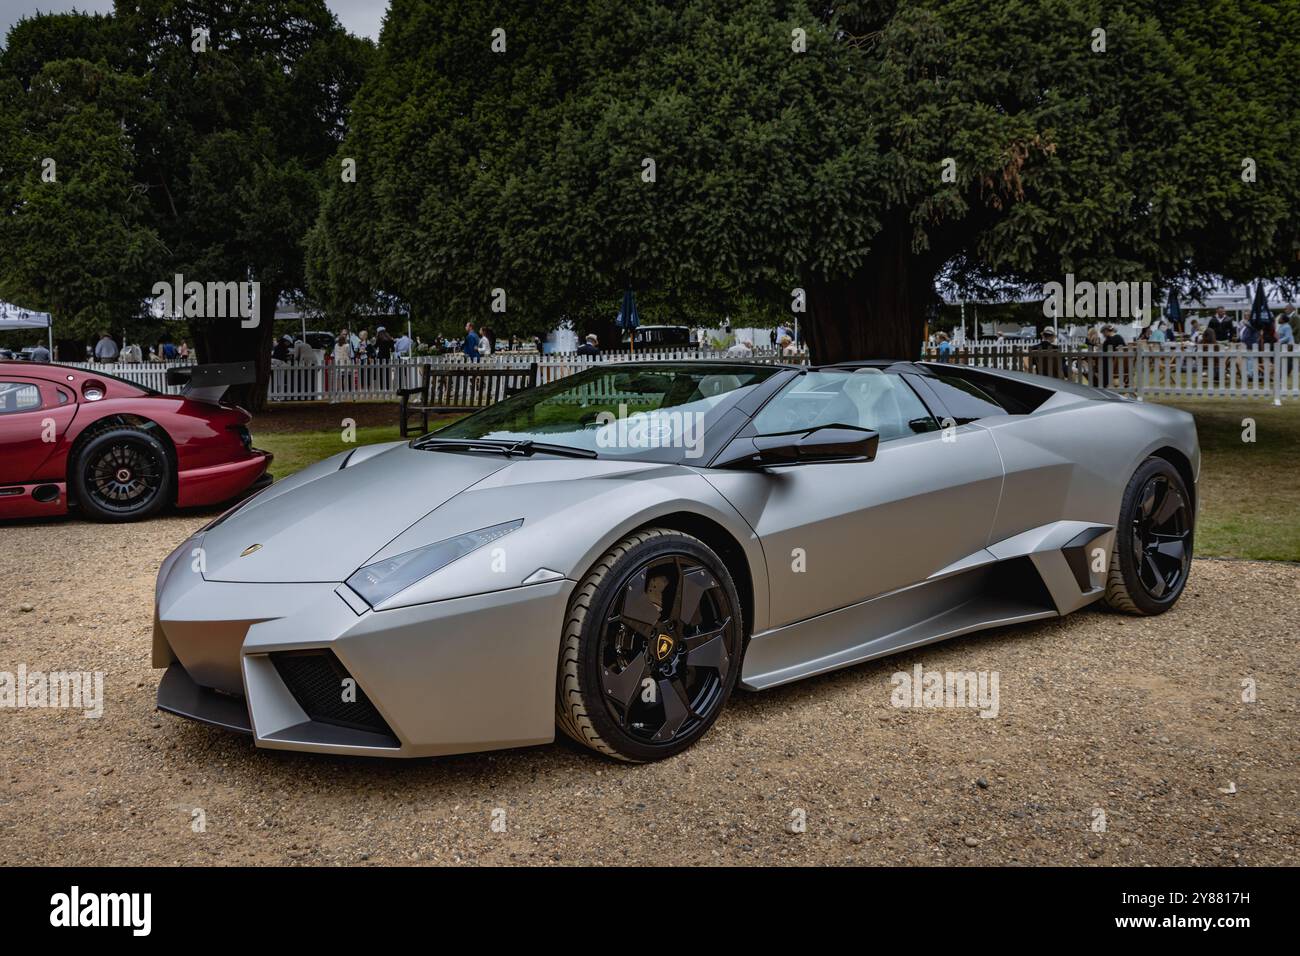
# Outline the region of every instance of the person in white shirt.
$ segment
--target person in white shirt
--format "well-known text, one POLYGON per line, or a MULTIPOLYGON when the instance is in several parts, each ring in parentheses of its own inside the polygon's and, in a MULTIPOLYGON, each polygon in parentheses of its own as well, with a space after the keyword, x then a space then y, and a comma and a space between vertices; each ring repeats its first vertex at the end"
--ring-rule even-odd
POLYGON ((346 331, 341 331, 337 337, 333 352, 334 362, 337 365, 343 365, 350 364, 352 360, 352 352, 350 339, 346 331))
POLYGON ((305 339, 300 339, 295 343, 292 353, 292 359, 296 364, 305 365, 312 365, 317 364, 317 360, 316 351, 307 343, 305 339))
POLYGON ((350 338, 346 330, 341 330, 336 339, 333 351, 333 379, 330 397, 331 402, 340 401, 339 394, 350 386, 353 375, 353 370, 346 367, 352 363, 352 352, 350 338))

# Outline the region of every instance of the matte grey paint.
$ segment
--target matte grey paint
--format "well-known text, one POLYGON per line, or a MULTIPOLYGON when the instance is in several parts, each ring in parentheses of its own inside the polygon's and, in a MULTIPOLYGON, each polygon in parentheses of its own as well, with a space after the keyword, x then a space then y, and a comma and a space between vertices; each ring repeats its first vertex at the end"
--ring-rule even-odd
POLYGON ((754 608, 741 685, 756 690, 985 627, 1068 613, 1102 596, 1106 576, 1092 574, 1082 589, 1062 549, 1087 530, 1109 551, 1124 487, 1138 464, 1158 447, 1173 447, 1200 473, 1194 421, 1181 411, 1129 402, 1087 387, 1015 373, 1002 374, 1056 391, 1033 415, 993 417, 955 429, 882 442, 872 462, 804 464, 749 471, 625 461, 505 457, 416 450, 401 442, 344 452, 278 482, 212 528, 182 543, 160 568, 155 603, 154 666, 169 669, 158 694, 161 708, 232 727, 231 694, 243 695, 257 746, 387 756, 427 756, 548 742, 554 737, 554 696, 560 637, 571 592, 603 553, 630 532, 681 512, 710 521, 735 541, 749 565, 754 608), (331 648, 389 724, 396 738, 315 723, 305 716, 267 656, 277 650, 331 648), (516 517, 525 524, 502 540, 470 554, 372 608, 342 582, 362 565, 516 517), (793 550, 802 548, 808 571, 795 572, 793 550), (196 573, 195 550, 202 548, 207 570, 196 573), (264 547, 244 558, 239 553, 255 542, 264 547))

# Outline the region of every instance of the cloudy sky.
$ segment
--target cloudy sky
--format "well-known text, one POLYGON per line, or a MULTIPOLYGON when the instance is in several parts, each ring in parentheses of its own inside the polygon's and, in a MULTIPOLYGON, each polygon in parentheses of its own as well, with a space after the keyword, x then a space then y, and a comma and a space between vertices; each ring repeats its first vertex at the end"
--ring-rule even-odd
MULTIPOLYGON (((17 20, 37 12, 65 12, 75 9, 87 12, 111 12, 113 5, 112 0, 0 0, 0 43, 17 20)), ((335 14, 346 29, 355 34, 377 40, 383 16, 387 8, 387 0, 326 0, 326 4, 335 14)))

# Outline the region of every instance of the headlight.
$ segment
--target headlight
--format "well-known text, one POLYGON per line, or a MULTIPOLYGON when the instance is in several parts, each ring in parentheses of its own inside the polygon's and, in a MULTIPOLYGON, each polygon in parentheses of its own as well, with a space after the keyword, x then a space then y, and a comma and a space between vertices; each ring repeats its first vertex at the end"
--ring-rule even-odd
POLYGON ((373 607, 401 591, 471 552, 508 534, 523 524, 523 519, 518 519, 447 539, 364 566, 347 579, 347 584, 373 607))

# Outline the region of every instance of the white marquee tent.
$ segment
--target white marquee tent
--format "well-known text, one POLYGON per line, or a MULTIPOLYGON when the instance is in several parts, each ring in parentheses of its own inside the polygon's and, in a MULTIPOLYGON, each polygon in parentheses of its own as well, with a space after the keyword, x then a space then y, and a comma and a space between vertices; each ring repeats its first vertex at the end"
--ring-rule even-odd
POLYGON ((49 313, 34 312, 9 303, 0 302, 0 332, 15 330, 38 329, 46 329, 51 352, 53 351, 52 328, 52 319, 49 313))

